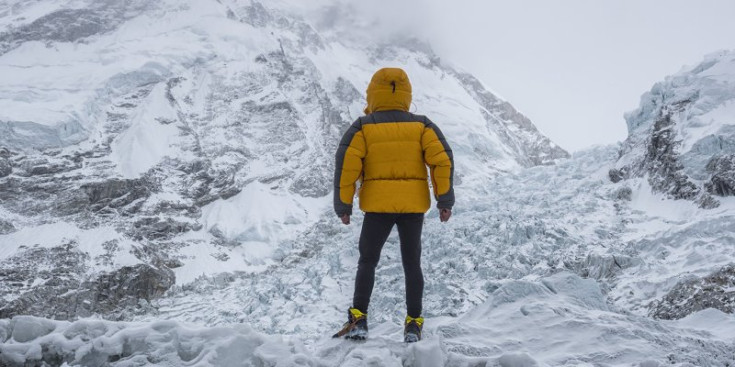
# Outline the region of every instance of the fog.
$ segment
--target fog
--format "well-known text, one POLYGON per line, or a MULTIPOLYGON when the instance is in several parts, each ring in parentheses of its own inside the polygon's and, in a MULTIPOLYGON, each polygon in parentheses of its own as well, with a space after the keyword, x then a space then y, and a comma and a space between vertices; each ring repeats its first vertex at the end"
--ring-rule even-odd
POLYGON ((697 64, 706 54, 722 49, 735 48, 735 2, 723 0, 686 1, 678 0, 622 0, 610 1, 564 0, 558 1, 534 0, 511 1, 431 0, 392 1, 384 0, 361 2, 344 0, 352 14, 330 14, 331 22, 342 22, 369 37, 387 32, 411 34, 429 42, 443 61, 474 74, 491 90, 510 102, 529 117, 541 131, 567 150, 573 151, 597 144, 611 144, 625 139, 627 132, 623 114, 636 108, 641 95, 656 82, 688 65, 697 64))

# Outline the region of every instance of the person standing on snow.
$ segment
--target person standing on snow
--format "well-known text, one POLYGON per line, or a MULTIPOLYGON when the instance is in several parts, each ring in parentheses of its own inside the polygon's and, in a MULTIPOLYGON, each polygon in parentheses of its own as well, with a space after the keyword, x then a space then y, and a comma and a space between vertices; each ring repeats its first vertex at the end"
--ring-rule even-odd
POLYGON ((454 170, 453 153, 439 128, 426 117, 408 112, 412 97, 411 85, 407 74, 400 68, 383 68, 375 73, 367 89, 366 115, 358 118, 343 136, 337 151, 334 181, 334 207, 337 215, 345 225, 349 225, 357 180, 363 181, 359 191, 360 208, 365 214, 359 242, 359 259, 352 307, 348 311, 348 321, 334 337, 364 340, 368 334, 367 313, 374 282, 375 271, 382 248, 395 224, 398 228, 405 279, 407 314, 404 327, 404 340, 411 343, 420 340, 423 323, 421 315, 424 282, 420 264, 421 248, 421 235, 424 217, 431 204, 426 165, 428 165, 441 222, 449 220, 454 202, 453 177, 454 170))

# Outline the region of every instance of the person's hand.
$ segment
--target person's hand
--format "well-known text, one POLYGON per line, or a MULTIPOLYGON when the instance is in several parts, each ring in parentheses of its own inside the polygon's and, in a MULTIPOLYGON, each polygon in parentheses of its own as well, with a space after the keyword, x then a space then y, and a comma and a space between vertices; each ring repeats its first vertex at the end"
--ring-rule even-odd
POLYGON ((447 222, 450 218, 452 214, 452 210, 447 208, 442 208, 444 209, 440 209, 439 217, 441 222, 447 222))
POLYGON ((350 215, 348 214, 343 214, 340 218, 343 224, 345 225, 349 225, 350 223, 350 215))

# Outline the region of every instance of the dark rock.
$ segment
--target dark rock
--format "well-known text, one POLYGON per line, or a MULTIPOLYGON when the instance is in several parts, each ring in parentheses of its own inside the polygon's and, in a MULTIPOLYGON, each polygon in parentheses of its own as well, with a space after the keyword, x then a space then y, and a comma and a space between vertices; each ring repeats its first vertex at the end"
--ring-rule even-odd
POLYGON ((722 204, 721 203, 711 195, 708 193, 702 193, 695 201, 700 208, 707 209, 713 209, 718 207, 722 204))
POLYGON ((144 307, 150 301, 160 296, 174 284, 175 276, 169 268, 141 264, 123 267, 95 278, 87 278, 86 273, 86 265, 90 260, 88 255, 77 250, 73 242, 53 249, 33 248, 15 256, 12 261, 4 262, 0 272, 4 293, 9 294, 11 285, 17 288, 13 293, 22 292, 20 296, 0 307, 0 319, 13 317, 17 315, 28 315, 67 320, 99 314, 112 319, 124 319, 131 313, 150 311, 144 307), (40 279, 41 285, 31 284, 40 279))
POLYGON ((137 240, 145 239, 152 240, 167 240, 172 238, 179 234, 192 230, 197 230, 201 229, 201 225, 193 224, 185 222, 180 222, 170 218, 162 219, 158 217, 147 217, 137 220, 133 225, 134 229, 130 234, 137 240))
POLYGON ((599 279, 608 279, 614 277, 625 269, 642 264, 642 262, 639 258, 635 258, 623 255, 589 255, 582 261, 565 263, 565 266, 581 276, 581 277, 599 279))
POLYGON ((29 174, 32 176, 40 175, 51 174, 55 173, 51 166, 36 166, 31 168, 29 174))
POLYGON ((26 159, 21 161, 19 165, 21 170, 16 173, 20 176, 27 177, 50 175, 58 173, 70 171, 81 167, 81 165, 65 160, 55 160, 51 162, 46 158, 34 158, 32 159, 26 159))
POLYGON ((0 178, 5 177, 11 174, 12 172, 12 166, 9 161, 5 158, 0 158, 0 178))
POLYGON ((48 317, 53 317, 57 310, 66 318, 69 314, 71 305, 61 304, 57 305, 53 303, 61 295, 76 289, 85 277, 88 255, 75 250, 76 243, 71 242, 52 248, 46 248, 34 247, 23 250, 0 264, 0 298, 6 298, 11 295, 21 295, 0 307, 0 319, 26 314, 48 317))
POLYGON ((624 169, 610 169, 608 173, 609 179, 610 177, 611 182, 616 183, 617 183, 621 181, 626 178, 625 171, 624 169))
POLYGON ((220 246, 229 247, 235 247, 240 246, 239 242, 235 240, 228 239, 226 235, 222 231, 222 230, 215 225, 214 227, 210 228, 208 232, 216 239, 213 242, 213 243, 220 246))
MULTIPOLYGON (((648 182, 654 192, 662 193, 672 199, 679 199, 695 201, 702 208, 709 209, 718 207, 720 203, 692 180, 686 173, 678 150, 681 143, 677 138, 676 131, 676 120, 673 116, 682 112, 691 102, 690 98, 679 101, 673 102, 658 111, 649 135, 645 140, 643 144, 644 153, 641 159, 620 168, 609 170, 610 181, 616 182, 633 177, 647 177, 648 182)), ((629 148, 624 147, 619 154, 624 156, 624 150, 629 148)))
POLYGON ((15 27, 10 27, 8 31, 0 33, 0 55, 25 42, 31 41, 62 42, 74 42, 83 40, 96 35, 108 32, 115 29, 127 19, 131 18, 147 6, 144 2, 134 1, 117 2, 111 1, 97 1, 88 9, 62 9, 44 15, 30 23, 15 27))
POLYGON ((11 233, 16 231, 16 230, 14 226, 11 222, 1 219, 0 220, 0 235, 7 234, 11 233))
POLYGON ((106 207, 119 208, 127 205, 139 199, 149 196, 150 192, 147 182, 142 179, 111 179, 106 181, 94 183, 85 184, 81 186, 82 191, 86 194, 93 211, 98 211, 106 207))
POLYGON ((652 187, 655 191, 665 193, 675 199, 681 199, 694 200, 700 193, 699 187, 689 180, 689 178, 683 171, 683 165, 679 162, 677 150, 679 142, 675 139, 676 135, 673 128, 675 124, 669 112, 657 119, 653 127, 653 131, 647 145, 646 157, 644 158, 650 175, 648 180, 652 187))
POLYGON ((99 33, 104 29, 105 25, 100 16, 93 11, 82 9, 63 9, 44 16, 27 25, 22 27, 16 31, 16 36, 26 40, 44 40, 42 39, 70 42, 74 41, 99 33))
POLYGON ((679 283, 660 300, 652 302, 650 309, 650 315, 656 318, 669 320, 680 319, 694 312, 709 308, 714 308, 726 313, 735 313, 735 265, 731 264, 705 277, 686 280, 679 283))
POLYGON ((207 205, 221 198, 219 197, 221 196, 210 194, 208 194, 201 197, 195 201, 195 205, 199 207, 202 207, 207 205))
POLYGON ((220 191, 219 196, 224 200, 226 200, 235 196, 241 192, 241 188, 235 187, 230 187, 220 191))
POLYGON ((121 308, 121 306, 128 307, 136 307, 141 299, 150 301, 163 295, 175 282, 175 275, 169 268, 155 268, 145 263, 132 266, 127 266, 110 273, 104 274, 95 280, 89 283, 90 287, 94 292, 94 297, 92 305, 92 310, 97 313, 108 314, 121 308))
POLYGON ((220 187, 230 185, 234 182, 234 171, 227 174, 220 174, 217 172, 210 172, 211 166, 209 161, 198 159, 193 161, 179 164, 176 169, 186 175, 183 177, 184 183, 180 192, 183 197, 193 199, 196 201, 202 201, 203 198, 214 196, 214 201, 219 197, 211 193, 211 186, 218 186, 220 187))
POLYGON ((632 194, 633 192, 631 188, 626 186, 619 189, 615 192, 615 198, 619 200, 631 201, 632 199, 632 194))
POLYGON ((244 10, 245 15, 242 20, 242 21, 255 27, 264 27, 273 20, 273 16, 268 11, 261 3, 253 1, 250 5, 245 7, 244 10))
POLYGON ((707 191, 713 194, 721 196, 731 196, 735 195, 735 154, 726 155, 713 157, 708 163, 705 170, 712 175, 709 182, 704 185, 707 191))
POLYGON ((163 265, 168 268, 171 269, 182 267, 184 264, 181 260, 177 259, 168 259, 163 261, 163 265))
POLYGON ((49 163, 47 159, 43 158, 33 158, 31 159, 24 159, 20 161, 18 165, 20 169, 16 174, 23 177, 28 177, 32 176, 33 169, 36 167, 48 165, 49 163))
POLYGON ((325 167, 317 167, 297 177, 289 188, 289 191, 305 197, 323 197, 330 193, 332 186, 331 176, 330 178, 327 173, 331 171, 325 167))

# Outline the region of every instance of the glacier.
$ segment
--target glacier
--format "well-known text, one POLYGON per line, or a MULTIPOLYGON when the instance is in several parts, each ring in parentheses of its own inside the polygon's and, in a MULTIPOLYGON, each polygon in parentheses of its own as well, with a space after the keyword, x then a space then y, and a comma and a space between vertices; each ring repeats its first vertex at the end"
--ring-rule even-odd
POLYGON ((721 51, 657 84, 642 97, 640 108, 626 115, 630 137, 619 145, 595 147, 570 155, 537 131, 532 122, 470 74, 442 60, 426 43, 409 37, 369 39, 349 4, 320 1, 308 5, 292 0, 265 2, 231 0, 147 1, 2 1, 0 18, 0 365, 187 365, 191 366, 274 365, 534 366, 543 365, 725 366, 735 363, 735 278, 731 277, 735 246, 735 198, 727 191, 732 177, 735 52, 721 51), (403 313, 403 275, 395 232, 384 248, 370 310, 371 338, 363 345, 330 339, 351 299, 361 214, 344 227, 330 211, 333 157, 340 135, 363 110, 364 90, 374 70, 387 65, 404 67, 414 83, 414 112, 428 115, 443 129, 455 152, 457 205, 450 223, 440 223, 436 209, 428 211, 423 238, 424 250, 426 340, 409 347, 400 342, 403 313), (322 22, 311 13, 339 14, 337 22, 322 22))

